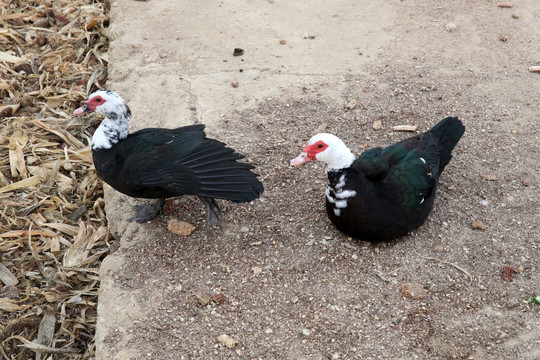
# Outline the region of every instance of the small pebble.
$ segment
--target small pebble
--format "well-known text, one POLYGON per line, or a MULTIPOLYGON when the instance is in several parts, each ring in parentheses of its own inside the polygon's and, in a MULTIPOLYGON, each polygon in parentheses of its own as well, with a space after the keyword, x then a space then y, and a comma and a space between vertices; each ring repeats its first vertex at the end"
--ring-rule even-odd
POLYGON ((401 286, 401 295, 406 298, 414 299, 418 300, 424 297, 426 293, 425 287, 421 284, 417 282, 412 282, 408 283, 402 283, 401 286))
POLYGON ((237 341, 228 335, 227 334, 223 334, 218 337, 218 341, 220 342, 229 348, 233 348, 237 345, 237 341))
POLYGON ((449 32, 455 32, 453 31, 457 30, 457 25, 454 23, 449 23, 445 25, 445 29, 449 32))
POLYGON ((210 295, 203 291, 199 291, 194 294, 198 301, 200 305, 204 306, 208 305, 211 301, 211 299, 210 295))
POLYGON ((345 105, 345 109, 349 110, 353 110, 354 109, 358 106, 358 102, 354 99, 350 101, 345 105))
POLYGON ((189 223, 181 221, 177 219, 171 219, 168 223, 167 227, 170 232, 179 235, 183 236, 187 236, 191 234, 195 229, 196 227, 193 225, 189 223))
POLYGON ((481 221, 479 220, 475 220, 471 225, 472 229, 477 230, 485 230, 487 229, 487 225, 481 221))

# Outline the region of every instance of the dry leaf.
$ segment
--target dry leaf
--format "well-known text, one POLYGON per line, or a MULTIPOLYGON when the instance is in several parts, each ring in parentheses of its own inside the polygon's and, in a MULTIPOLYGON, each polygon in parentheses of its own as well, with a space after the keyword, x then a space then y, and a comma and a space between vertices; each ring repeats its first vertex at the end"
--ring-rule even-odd
POLYGON ((24 347, 37 353, 63 354, 74 353, 78 353, 77 349, 67 347, 65 348, 54 348, 35 343, 31 342, 29 342, 24 344, 24 347))
POLYGON ((6 186, 0 188, 0 193, 5 193, 13 191, 31 187, 36 186, 42 183, 42 179, 40 177, 36 176, 32 176, 32 177, 27 178, 6 186))
POLYGON ((5 267, 1 262, 0 264, 0 279, 5 285, 6 286, 13 286, 17 284, 18 282, 17 278, 11 273, 7 267, 5 267))
POLYGON ((513 276, 516 271, 512 268, 508 266, 504 266, 501 270, 501 274, 504 280, 510 282, 514 280, 513 277, 513 276))
POLYGON ((20 105, 21 104, 9 104, 7 105, 0 105, 0 117, 8 117, 13 116, 13 115, 18 109, 20 105))
POLYGON ((1 234, 0 233, 0 238, 10 238, 23 237, 27 237, 28 235, 33 236, 42 236, 51 237, 55 235, 55 234, 49 232, 38 230, 14 230, 1 234))
POLYGON ((51 346, 54 339, 55 327, 56 323, 56 319, 54 311, 50 308, 46 307, 44 311, 44 315, 40 323, 38 331, 37 340, 36 338, 37 343, 43 345, 47 346, 51 346))
POLYGON ((0 52, 0 61, 11 63, 16 63, 22 61, 22 59, 16 56, 9 54, 5 52, 0 52))
POLYGON ((215 302, 219 305, 221 305, 226 299, 224 294, 223 293, 220 293, 213 295, 213 297, 212 297, 214 301, 215 302))
POLYGON ((93 130, 89 122, 73 119, 70 113, 92 91, 103 86, 107 80, 108 18, 103 1, 36 0, 22 2, 20 6, 0 6, 0 65, 3 69, 0 81, 0 120, 0 148, 0 207, 2 214, 0 225, 0 253, 4 255, 0 269, 0 289, 6 282, 25 298, 15 300, 0 298, 0 311, 6 323, 15 328, 24 327, 24 336, 11 336, 25 346, 18 346, 13 339, 9 347, 0 346, 0 358, 21 359, 35 358, 28 355, 28 349, 44 354, 36 354, 35 359, 42 359, 68 352, 77 353, 76 358, 82 357, 85 350, 92 354, 97 294, 100 280, 98 274, 100 261, 108 251, 106 217, 104 212, 102 184, 93 170, 90 140, 93 130), (79 218, 92 226, 96 237, 89 252, 77 258, 68 256, 67 260, 80 262, 75 269, 65 268, 61 260, 77 240, 79 225, 69 220, 68 216, 80 206, 89 210, 79 218), (61 331, 54 332, 59 327, 47 311, 48 301, 52 309, 57 309, 62 320, 61 331), (71 311, 77 302, 66 305, 70 300, 84 295, 84 307, 76 305, 82 311, 71 311), (51 336, 47 329, 54 333, 54 348, 49 347, 51 336), (24 281, 17 282, 20 272, 25 274, 24 281), (76 350, 65 345, 78 343, 76 350), (34 28, 34 24, 41 24, 42 29, 34 28))
POLYGON ((54 303, 66 297, 66 295, 56 292, 43 292, 42 294, 45 300, 50 303, 54 303))
POLYGON ((89 22, 85 24, 85 29, 86 31, 90 31, 90 30, 94 29, 98 22, 98 20, 97 18, 93 18, 93 19, 89 21, 89 22))
POLYGON ((0 298, 0 310, 2 310, 8 312, 13 312, 20 311, 24 309, 24 307, 17 304, 16 301, 6 298, 0 298))
POLYGON ((91 225, 87 225, 80 221, 79 224, 79 230, 77 235, 74 239, 75 241, 65 254, 63 261, 63 267, 75 267, 81 265, 87 258, 90 251, 103 234, 99 234, 91 225))
POLYGON ((83 143, 68 132, 63 129, 56 128, 50 125, 45 123, 38 119, 36 119, 32 122, 37 126, 51 132, 51 133, 55 134, 64 140, 68 144, 76 148, 84 148, 85 146, 83 143))
POLYGON ((79 227, 78 227, 71 225, 59 223, 46 223, 41 225, 46 226, 60 231, 66 234, 71 236, 75 236, 77 235, 79 231, 79 227))

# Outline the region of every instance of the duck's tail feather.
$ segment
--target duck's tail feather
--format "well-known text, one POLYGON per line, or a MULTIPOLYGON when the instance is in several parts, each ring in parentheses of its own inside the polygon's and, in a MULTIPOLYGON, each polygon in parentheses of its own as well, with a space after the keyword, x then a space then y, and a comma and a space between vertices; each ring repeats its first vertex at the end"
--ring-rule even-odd
POLYGON ((456 117, 447 117, 441 121, 430 130, 431 135, 432 134, 439 140, 440 152, 439 175, 452 158, 451 152, 458 142, 464 133, 465 128, 462 122, 456 117))
POLYGON ((200 188, 197 195, 212 198, 223 199, 238 202, 248 202, 258 198, 264 190, 262 183, 257 178, 258 175, 250 171, 255 167, 249 164, 236 161, 244 157, 232 149, 227 147, 222 142, 212 139, 206 139, 199 145, 199 149, 194 149, 186 159, 177 160, 191 169, 198 180, 200 188))

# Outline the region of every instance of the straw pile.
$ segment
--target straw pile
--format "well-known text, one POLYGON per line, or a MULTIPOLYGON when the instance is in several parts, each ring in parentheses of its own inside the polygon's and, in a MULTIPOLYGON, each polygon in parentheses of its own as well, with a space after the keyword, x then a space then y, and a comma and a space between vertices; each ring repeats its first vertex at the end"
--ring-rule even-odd
POLYGON ((103 0, 2 0, 0 4, 0 316, 0 359, 84 359, 93 358, 99 264, 108 251, 109 236, 105 218, 102 185, 92 168, 90 141, 93 128, 81 118, 72 118, 71 113, 89 93, 105 83, 108 45, 107 22, 103 0))

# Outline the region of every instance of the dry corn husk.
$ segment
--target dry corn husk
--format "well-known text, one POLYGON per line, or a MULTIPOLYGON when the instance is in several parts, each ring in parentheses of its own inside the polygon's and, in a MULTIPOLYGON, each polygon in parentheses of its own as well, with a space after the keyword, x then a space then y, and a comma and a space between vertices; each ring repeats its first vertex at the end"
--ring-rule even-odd
POLYGON ((58 359, 75 358, 64 354, 75 353, 76 358, 92 358, 94 351, 93 337, 96 320, 97 291, 99 286, 98 270, 101 261, 108 251, 108 234, 104 211, 102 185, 93 170, 90 143, 92 129, 86 118, 72 118, 71 113, 90 92, 103 86, 107 76, 108 37, 103 23, 108 21, 103 2, 91 0, 37 0, 33 1, 0 1, 0 266, 0 285, 9 288, 0 298, 0 333, 4 335, 0 345, 0 357, 12 359, 47 358, 52 354, 58 359), (70 217, 79 209, 87 209, 74 217, 70 217), (70 347, 75 341, 78 345, 76 349, 70 347))
POLYGON ((21 61, 22 59, 18 57, 5 52, 0 52, 0 61, 5 62, 12 63, 16 63, 21 61))
POLYGON ((6 298, 0 298, 0 310, 8 312, 12 312, 19 311, 24 309, 24 307, 17 304, 16 301, 6 298))
POLYGON ((0 262, 0 280, 7 286, 13 286, 17 284, 18 282, 17 278, 11 273, 9 269, 2 264, 0 262))
POLYGON ((77 236, 74 238, 75 242, 64 255, 63 263, 64 267, 76 267, 85 264, 89 257, 90 250, 95 246, 98 241, 105 239, 108 234, 108 229, 104 226, 99 227, 97 231, 90 225, 86 225, 81 221, 79 225, 79 230, 77 236))

